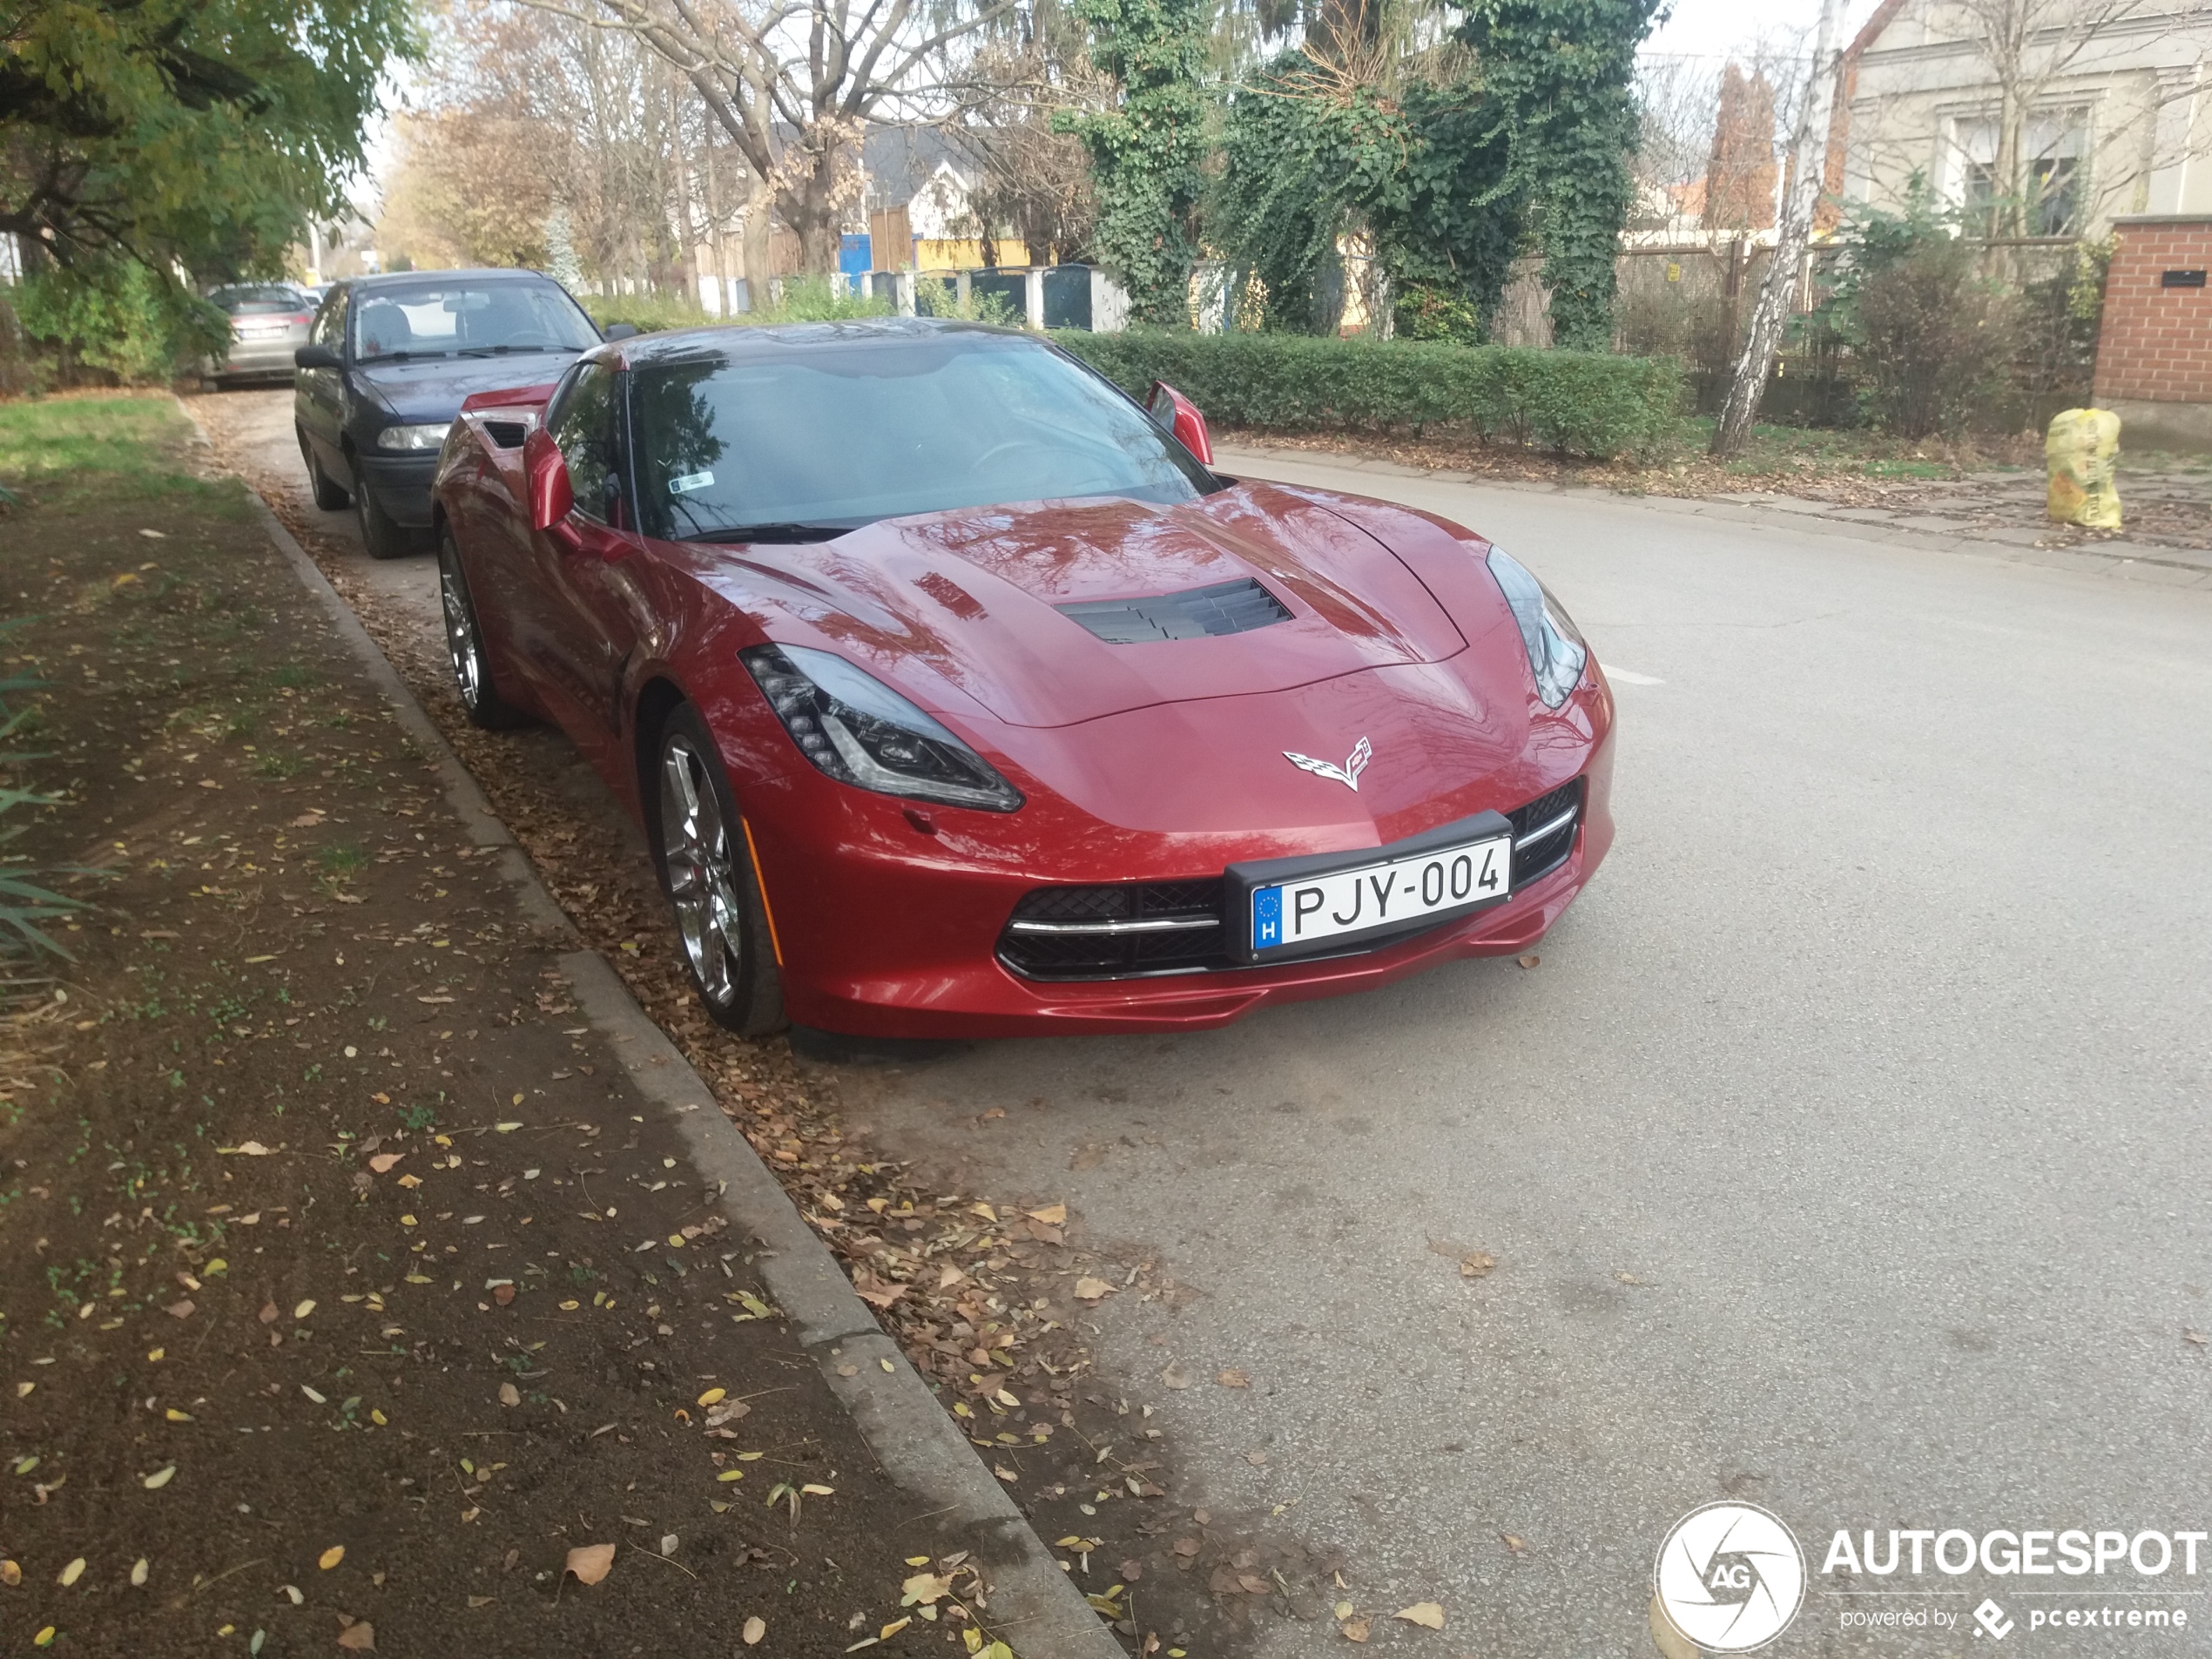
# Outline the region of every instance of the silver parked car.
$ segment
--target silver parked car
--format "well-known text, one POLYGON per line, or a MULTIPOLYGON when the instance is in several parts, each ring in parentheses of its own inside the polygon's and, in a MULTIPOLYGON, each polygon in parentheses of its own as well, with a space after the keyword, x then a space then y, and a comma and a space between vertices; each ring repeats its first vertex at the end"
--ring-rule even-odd
POLYGON ((293 378, 294 350, 307 341, 314 306, 300 290, 287 283, 229 285, 212 291, 207 298, 230 317, 232 339, 226 356, 209 365, 206 374, 219 383, 248 378, 293 378))

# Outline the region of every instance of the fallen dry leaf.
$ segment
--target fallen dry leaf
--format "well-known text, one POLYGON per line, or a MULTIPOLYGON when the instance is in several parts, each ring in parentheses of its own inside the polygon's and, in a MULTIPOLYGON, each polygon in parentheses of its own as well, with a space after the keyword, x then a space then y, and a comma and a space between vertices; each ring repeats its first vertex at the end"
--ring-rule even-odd
POLYGON ((406 1155, 402 1153, 381 1153, 369 1158, 369 1166, 374 1172, 379 1175, 388 1173, 406 1155))
POLYGON ((350 1651, 374 1651, 375 1646, 374 1626, 367 1620, 358 1620, 344 1627, 337 1637, 337 1645, 340 1649, 350 1651))
POLYGON ((1067 1218, 1067 1208, 1064 1203, 1056 1203, 1053 1204, 1024 1212, 1029 1219, 1052 1226, 1064 1225, 1067 1218))
POLYGON ((180 1320, 191 1318, 196 1310, 195 1305, 190 1299, 184 1299, 165 1306, 164 1312, 172 1317, 180 1320))
POLYGON ((1238 1369, 1224 1369, 1217 1375, 1216 1381, 1220 1386, 1231 1388, 1250 1388, 1251 1379, 1248 1374, 1238 1369))
POLYGON ((272 1150, 255 1140, 247 1140, 233 1148, 219 1148, 217 1151, 250 1157, 264 1157, 272 1155, 272 1150))
POLYGON ((0 1559, 0 1586, 13 1588, 20 1585, 22 1579, 22 1571, 19 1564, 11 1559, 0 1559))
POLYGON ((901 1605, 932 1605, 950 1593, 953 1580, 950 1575, 941 1576, 925 1570, 908 1577, 902 1583, 901 1605))
POLYGON ((1535 968, 1541 963, 1541 955, 1530 952, 1517 957, 1518 965, 1524 970, 1535 968))
POLYGON ((502 1406, 511 1407, 519 1406, 521 1398, 518 1389, 513 1382, 503 1382, 498 1391, 498 1398, 502 1406))
POLYGON ((319 1558, 319 1568, 323 1570, 329 1570, 336 1568, 343 1560, 346 1553, 344 1545, 336 1545, 324 1551, 319 1558))
POLYGON ((1510 1551, 1519 1553, 1525 1549, 1526 1546, 1523 1539, 1516 1535, 1509 1534, 1502 1534, 1501 1539, 1510 1551))
POLYGON ((596 1585, 607 1577, 617 1547, 612 1543, 574 1547, 567 1554, 564 1569, 586 1586, 596 1585))
POLYGON ((266 1325, 273 1323, 281 1317, 281 1312, 273 1302, 268 1302, 260 1311, 258 1316, 260 1322, 266 1325))
POLYGON ((1160 1380, 1163 1386, 1171 1390, 1183 1390, 1190 1387, 1196 1379, 1193 1374, 1178 1361, 1170 1364, 1162 1372, 1160 1380))
POLYGON ((1440 1605, 1431 1601, 1413 1604, 1393 1614, 1392 1618, 1433 1630, 1440 1630, 1444 1628, 1445 1615, 1440 1605))
POLYGON ((1359 1615, 1345 1619, 1339 1625, 1340 1633, 1349 1641, 1359 1643, 1365 1643, 1369 1640, 1371 1630, 1370 1619, 1365 1615, 1359 1615))
POLYGON ((766 1629, 765 1621, 758 1615, 752 1615, 747 1618, 742 1629, 741 1638, 746 1646, 757 1645, 765 1636, 766 1629))
POLYGON ((1460 1277, 1469 1278, 1480 1278, 1490 1273, 1497 1264, 1495 1258, 1487 1252, 1476 1251, 1462 1257, 1459 1264, 1460 1277))
POLYGON ((1095 1303, 1115 1291, 1116 1287, 1109 1282, 1094 1277, 1085 1276, 1077 1279, 1075 1285, 1073 1293, 1080 1300, 1095 1303))
POLYGON ((1655 1593, 1649 1604, 1648 1624, 1657 1651, 1666 1659, 1702 1659, 1701 1650, 1675 1626, 1655 1593))

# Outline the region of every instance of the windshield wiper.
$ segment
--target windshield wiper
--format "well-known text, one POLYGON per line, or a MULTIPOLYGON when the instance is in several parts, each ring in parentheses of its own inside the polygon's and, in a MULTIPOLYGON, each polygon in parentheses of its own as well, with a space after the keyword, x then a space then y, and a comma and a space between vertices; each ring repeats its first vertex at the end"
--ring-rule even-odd
POLYGON ((404 350, 382 354, 356 360, 363 363, 409 361, 446 357, 451 354, 443 350, 428 351, 404 350))
POLYGON ((858 526, 783 522, 774 522, 745 525, 721 527, 692 533, 678 538, 684 542, 732 543, 798 543, 826 541, 849 532, 858 526))
POLYGON ((503 354, 511 351, 521 351, 536 353, 556 351, 577 352, 581 347, 552 342, 526 343, 517 344, 504 343, 461 348, 457 354, 467 357, 503 354))

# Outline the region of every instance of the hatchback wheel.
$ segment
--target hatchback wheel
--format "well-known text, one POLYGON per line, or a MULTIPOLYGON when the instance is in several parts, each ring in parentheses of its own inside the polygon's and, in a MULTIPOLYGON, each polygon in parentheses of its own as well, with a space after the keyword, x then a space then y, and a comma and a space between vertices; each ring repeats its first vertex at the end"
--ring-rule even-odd
POLYGON ((403 556, 413 550, 413 540, 408 531, 384 511, 368 484, 360 462, 356 462, 352 495, 359 529, 365 548, 373 558, 388 559, 403 556))
POLYGON ((308 475, 314 501, 318 509, 327 511, 341 510, 350 503, 350 496, 347 490, 328 477, 304 431, 295 428, 301 453, 308 475))
POLYGON ((743 828, 714 745, 695 710, 685 705, 670 714, 658 748, 655 852, 662 883, 671 906, 688 972, 710 1015, 719 1025, 743 1036, 765 1035, 785 1026, 779 971, 743 828))

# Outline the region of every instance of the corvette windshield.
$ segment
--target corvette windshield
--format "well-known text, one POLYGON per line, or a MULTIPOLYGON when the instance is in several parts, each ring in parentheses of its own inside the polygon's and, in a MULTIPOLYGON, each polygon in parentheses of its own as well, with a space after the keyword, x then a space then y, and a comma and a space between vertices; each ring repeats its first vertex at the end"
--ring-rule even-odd
POLYGON ((512 352, 581 351, 598 342, 597 331, 563 290, 547 281, 509 281, 477 284, 429 284, 378 288, 360 294, 353 317, 354 349, 356 361, 462 356, 495 357, 512 352))
POLYGON ((1021 501, 1109 496, 1167 504, 1192 499, 1214 485, 1210 476, 1134 405, 1098 378, 1033 339, 984 333, 869 334, 856 329, 844 337, 756 345, 698 361, 640 367, 632 405, 643 529, 669 539, 808 539, 887 517, 1021 501))

